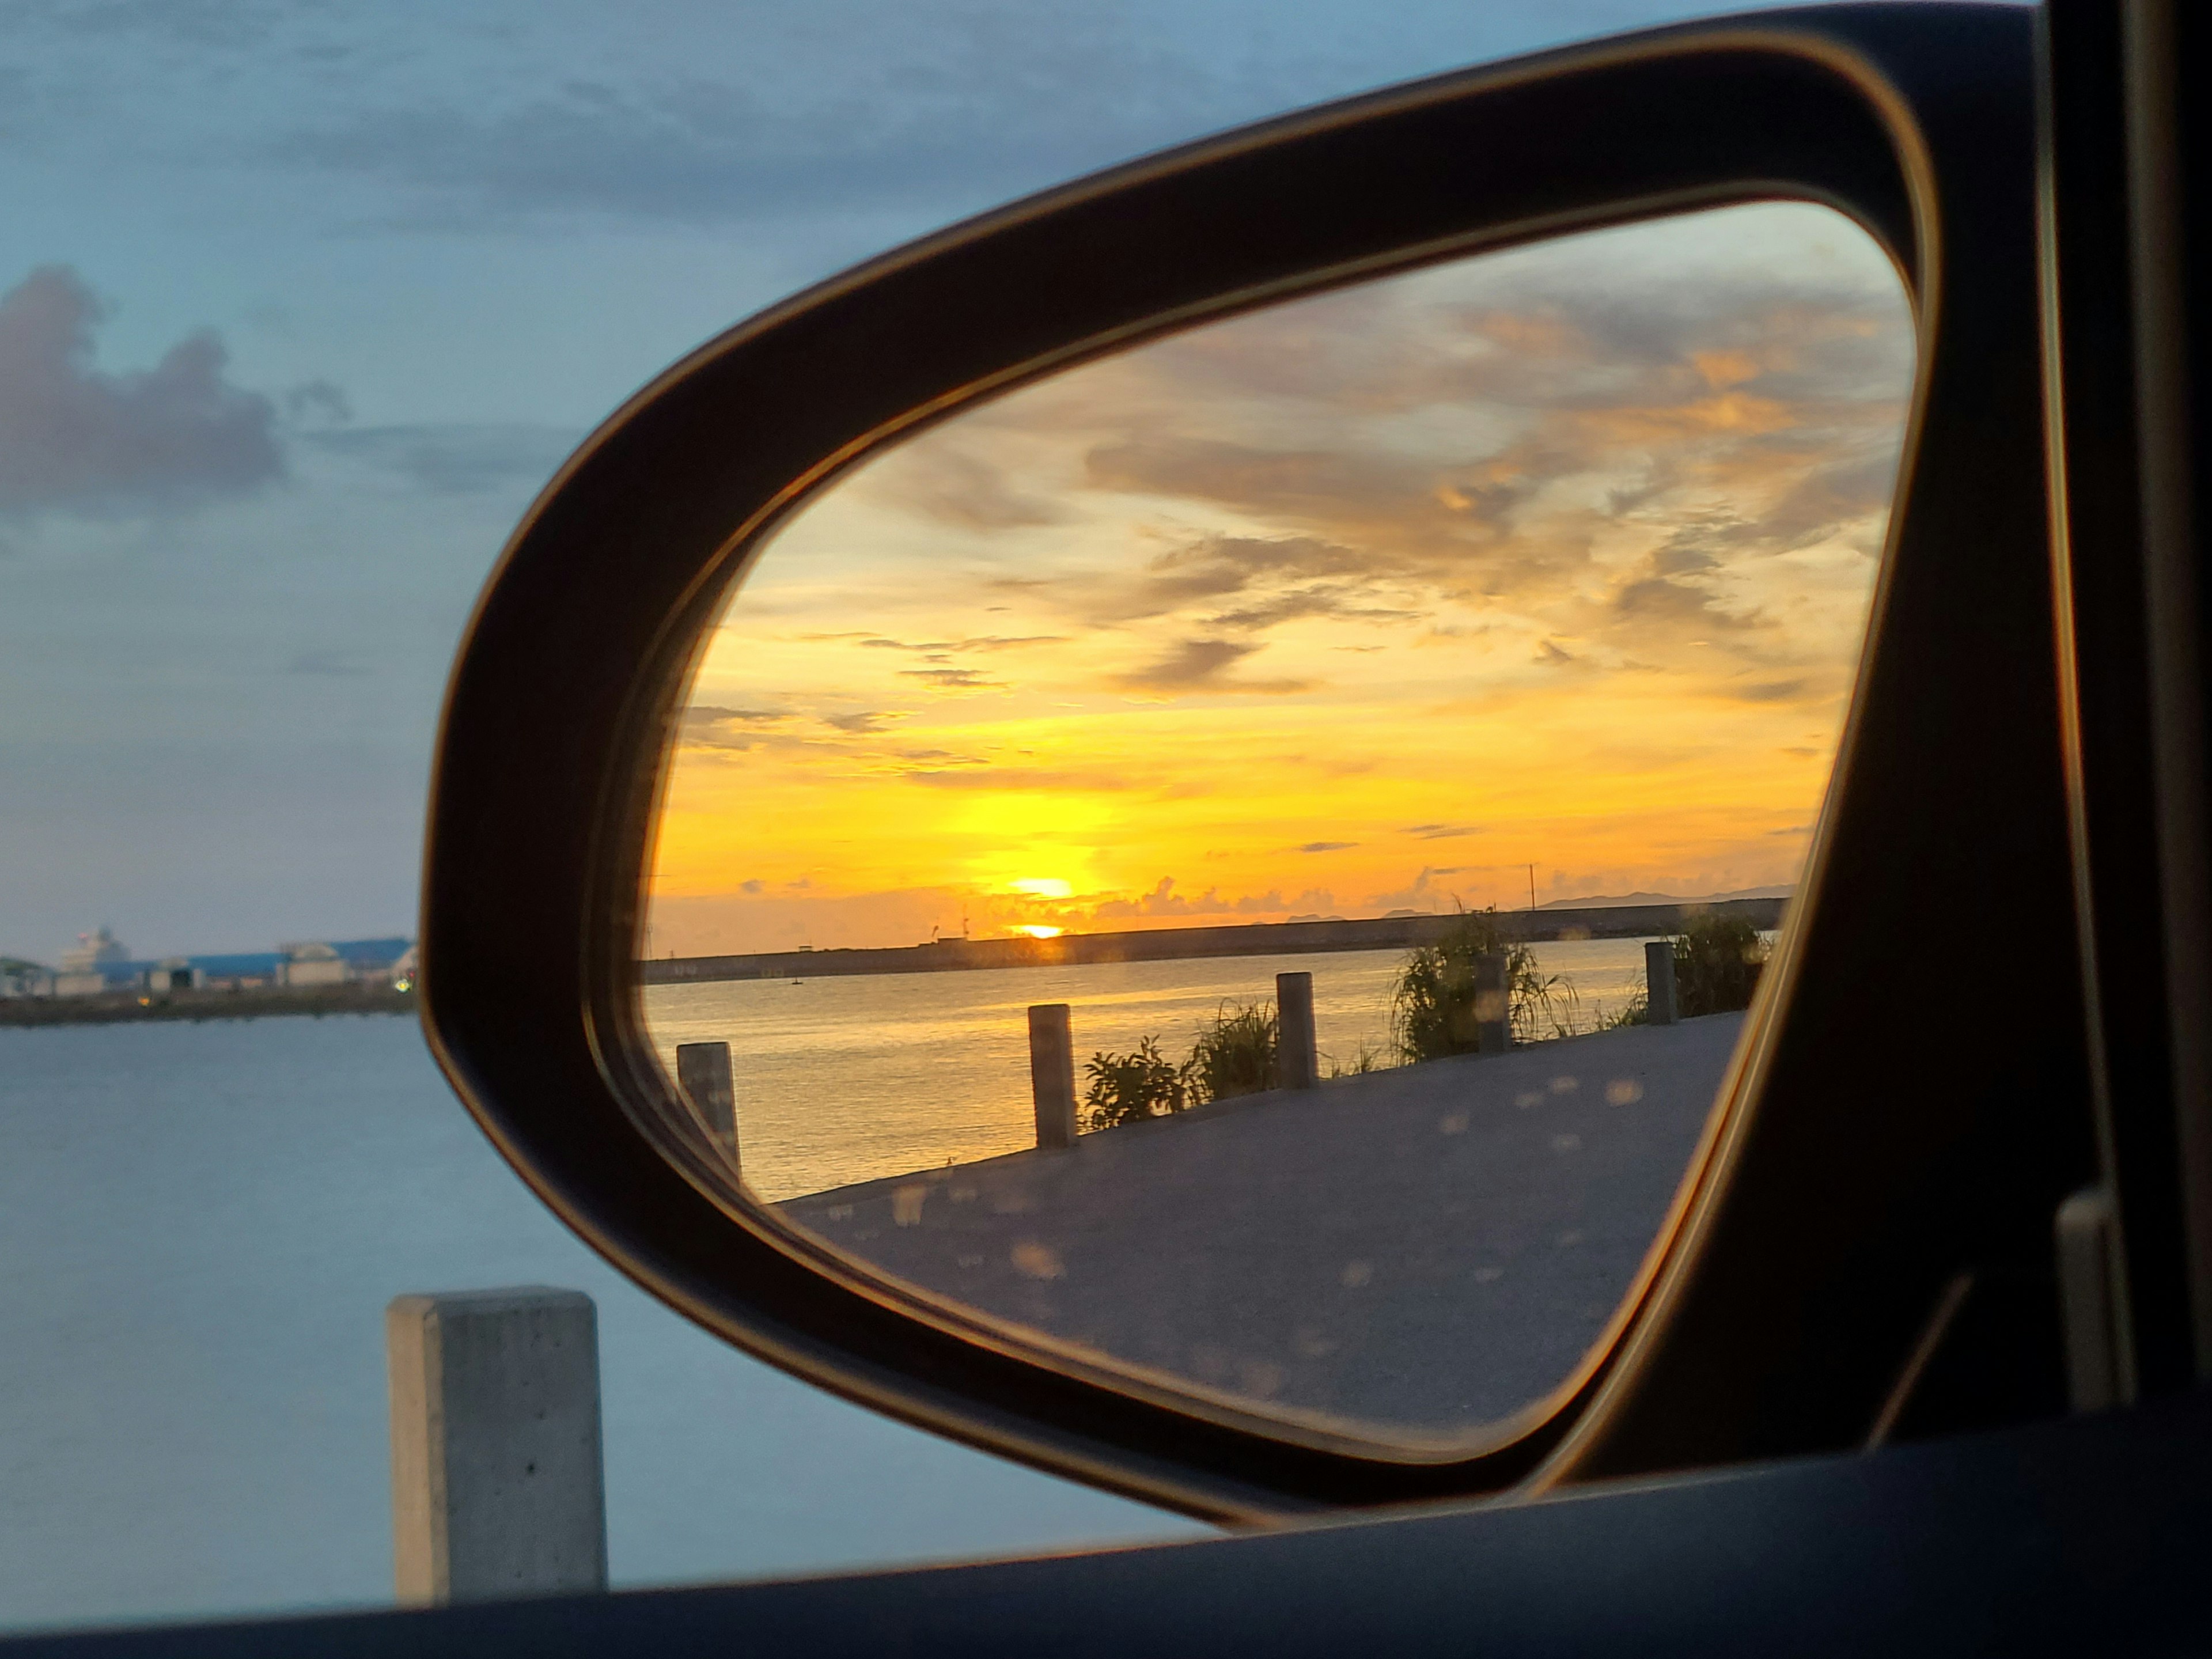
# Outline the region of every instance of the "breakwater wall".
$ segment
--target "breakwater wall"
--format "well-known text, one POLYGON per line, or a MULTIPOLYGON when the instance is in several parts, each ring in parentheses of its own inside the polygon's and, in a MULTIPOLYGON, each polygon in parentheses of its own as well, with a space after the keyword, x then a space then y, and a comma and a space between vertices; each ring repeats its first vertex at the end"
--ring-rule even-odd
MULTIPOLYGON (((947 940, 908 947, 820 950, 652 959, 639 964, 645 984, 911 973, 1414 948, 1440 941, 1460 920, 1455 915, 1413 916, 1064 934, 1049 939, 1016 937, 947 940)), ((1650 937, 1680 933, 1691 916, 1710 913, 1741 917, 1762 932, 1779 927, 1787 900, 1761 897, 1722 902, 1498 912, 1499 936, 1507 942, 1650 937)))
POLYGON ((14 997, 0 1000, 0 1027, 255 1018, 259 1018, 414 1012, 416 1004, 412 992, 399 992, 387 985, 370 983, 313 987, 112 994, 75 996, 14 997))

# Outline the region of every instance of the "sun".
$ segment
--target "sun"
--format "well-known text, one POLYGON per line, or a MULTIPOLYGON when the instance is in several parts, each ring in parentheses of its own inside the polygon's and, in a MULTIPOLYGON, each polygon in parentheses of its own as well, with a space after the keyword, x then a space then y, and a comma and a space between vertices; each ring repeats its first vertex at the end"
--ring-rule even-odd
POLYGON ((1012 890, 1034 898, 1063 901, 1072 896, 1073 889, 1071 883, 1064 879, 1054 878, 1031 878, 1012 880, 1008 884, 1012 890))
POLYGON ((1036 939, 1043 939, 1060 937, 1065 930, 1060 927, 1040 924, 1021 924, 1012 928, 1011 932, 1036 939))

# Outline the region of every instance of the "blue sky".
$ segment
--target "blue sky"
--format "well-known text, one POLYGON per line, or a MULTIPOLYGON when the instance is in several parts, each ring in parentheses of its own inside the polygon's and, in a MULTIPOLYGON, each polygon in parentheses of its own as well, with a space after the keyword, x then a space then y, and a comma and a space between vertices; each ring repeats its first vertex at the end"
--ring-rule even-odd
POLYGON ((1707 8, 1633 0, 1285 3, 1280 0, 813 0, 808 3, 258 3, 192 0, 0 4, 0 951, 52 961, 76 932, 105 921, 140 953, 263 948, 280 939, 410 931, 425 777, 447 660, 478 582, 534 489, 594 422, 670 360, 782 294, 894 243, 1021 192, 1203 132, 1389 82, 1707 8))

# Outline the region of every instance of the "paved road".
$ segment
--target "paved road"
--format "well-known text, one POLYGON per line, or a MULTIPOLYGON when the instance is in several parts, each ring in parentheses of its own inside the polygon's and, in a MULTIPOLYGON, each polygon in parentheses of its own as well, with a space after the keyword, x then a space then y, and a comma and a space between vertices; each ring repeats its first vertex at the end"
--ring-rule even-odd
POLYGON ((1562 1381, 1596 1336, 1634 1274, 1679 1184, 1741 1027, 1741 1014, 1620 1031, 1340 1080, 1309 1093, 1256 1095, 1082 1138, 1070 1152, 1033 1152, 836 1189, 787 1204, 786 1214, 899 1278, 1112 1356, 1294 1409, 1440 1433, 1504 1418, 1562 1381))

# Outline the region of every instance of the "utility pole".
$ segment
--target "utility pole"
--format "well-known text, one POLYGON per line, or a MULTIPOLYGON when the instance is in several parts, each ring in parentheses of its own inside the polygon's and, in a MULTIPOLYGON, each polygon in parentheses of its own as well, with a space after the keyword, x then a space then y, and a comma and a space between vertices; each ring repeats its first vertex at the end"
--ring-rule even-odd
POLYGON ((1534 872, 1534 866, 1532 861, 1528 866, 1529 890, 1529 909, 1533 913, 1536 906, 1534 872))

